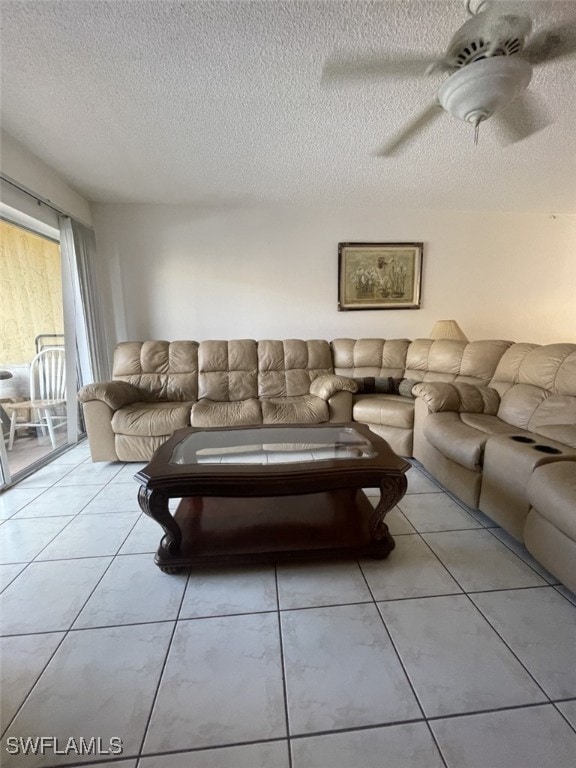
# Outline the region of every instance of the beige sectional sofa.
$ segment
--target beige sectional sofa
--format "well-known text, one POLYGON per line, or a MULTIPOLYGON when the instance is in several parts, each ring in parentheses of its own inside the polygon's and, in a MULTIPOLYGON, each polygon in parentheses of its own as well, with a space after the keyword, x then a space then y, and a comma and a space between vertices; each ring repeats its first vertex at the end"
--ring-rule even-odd
POLYGON ((447 489, 471 507, 478 508, 521 541, 552 573, 576 591, 576 344, 557 344, 542 346, 498 340, 481 341, 382 339, 337 339, 330 342, 323 340, 144 341, 119 343, 114 353, 113 381, 88 385, 79 392, 93 461, 145 461, 177 428, 280 423, 362 422, 386 439, 398 454, 415 458, 447 489))
POLYGON ((141 461, 150 459, 155 449, 177 429, 189 425, 201 427, 277 423, 311 423, 356 421, 365 423, 386 439, 398 454, 411 456, 414 419, 414 397, 396 393, 400 382, 443 381, 488 384, 509 341, 394 340, 372 339, 290 340, 173 341, 122 342, 114 352, 113 381, 87 385, 80 392, 93 461, 141 461), (368 377, 375 381, 374 389, 391 389, 395 391, 354 394, 368 377))

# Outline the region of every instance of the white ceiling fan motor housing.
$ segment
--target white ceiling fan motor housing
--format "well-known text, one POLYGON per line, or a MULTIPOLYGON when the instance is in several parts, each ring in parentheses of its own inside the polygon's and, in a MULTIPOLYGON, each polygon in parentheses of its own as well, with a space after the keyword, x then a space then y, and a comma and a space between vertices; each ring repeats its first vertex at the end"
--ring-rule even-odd
POLYGON ((443 109, 454 117, 477 125, 505 107, 525 90, 530 82, 532 74, 532 66, 523 59, 513 56, 495 56, 467 64, 453 74, 443 83, 438 92, 438 100, 443 109))

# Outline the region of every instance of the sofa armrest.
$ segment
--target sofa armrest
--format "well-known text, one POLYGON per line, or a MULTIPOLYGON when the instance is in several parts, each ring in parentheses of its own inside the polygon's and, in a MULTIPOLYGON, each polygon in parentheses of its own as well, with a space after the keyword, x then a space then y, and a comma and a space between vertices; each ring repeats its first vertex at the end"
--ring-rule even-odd
POLYGON ((94 400, 98 400, 104 402, 114 411, 119 409, 126 405, 146 399, 141 391, 134 385, 124 381, 114 380, 114 381, 95 383, 87 385, 81 388, 77 396, 80 403, 85 403, 94 400))
POLYGON ((500 397, 497 391, 493 388, 465 383, 423 382, 414 386, 412 391, 415 396, 421 398, 426 404, 430 412, 451 411, 497 415, 500 402, 500 397))
POLYGON ((322 375, 312 381, 310 387, 310 394, 317 396, 326 401, 327 401, 336 393, 342 391, 347 391, 352 393, 356 392, 358 387, 356 382, 352 379, 347 377, 335 375, 322 375))
POLYGON ((329 411, 329 421, 341 423, 353 422, 353 393, 348 391, 337 391, 327 402, 329 411))

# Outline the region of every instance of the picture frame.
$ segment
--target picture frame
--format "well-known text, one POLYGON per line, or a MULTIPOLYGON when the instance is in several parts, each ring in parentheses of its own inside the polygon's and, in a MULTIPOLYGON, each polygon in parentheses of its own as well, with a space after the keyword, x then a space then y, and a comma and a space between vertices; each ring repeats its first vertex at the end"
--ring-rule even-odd
POLYGON ((338 244, 338 311, 392 309, 419 309, 421 300, 422 263, 423 257, 423 243, 361 243, 347 242, 338 244))

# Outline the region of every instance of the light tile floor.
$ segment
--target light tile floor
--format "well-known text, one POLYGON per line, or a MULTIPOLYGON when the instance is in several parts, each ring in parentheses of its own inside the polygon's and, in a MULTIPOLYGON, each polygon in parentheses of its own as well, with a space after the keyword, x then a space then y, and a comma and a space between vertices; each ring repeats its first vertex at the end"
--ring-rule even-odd
POLYGON ((532 560, 525 550, 481 513, 462 507, 415 465, 409 470, 409 492, 387 518, 398 545, 388 559, 222 568, 175 575, 162 574, 151 559, 162 532, 158 526, 138 511, 134 474, 140 465, 91 464, 83 444, 0 496, 0 585, 1 765, 7 768, 84 765, 135 768, 572 768, 576 765, 576 598, 532 560), (14 753, 20 737, 56 736, 59 755, 49 742, 41 755, 14 753), (123 754, 77 755, 81 739, 99 738, 102 753, 115 737, 122 740, 123 754))

